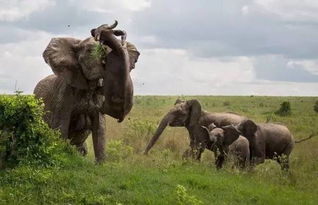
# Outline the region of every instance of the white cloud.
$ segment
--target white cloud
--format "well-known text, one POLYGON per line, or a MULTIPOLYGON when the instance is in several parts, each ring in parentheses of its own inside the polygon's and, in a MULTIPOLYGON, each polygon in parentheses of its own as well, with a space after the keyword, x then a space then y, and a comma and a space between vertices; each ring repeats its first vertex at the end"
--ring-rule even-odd
POLYGON ((83 0, 68 0, 71 2, 77 3, 82 9, 87 10, 105 13, 112 13, 116 14, 119 10, 123 12, 123 10, 130 11, 138 11, 150 7, 151 3, 150 0, 107 0, 109 1, 101 0, 89 0, 91 1, 83 0))
POLYGON ((302 21, 317 22, 318 20, 318 1, 316 0, 301 0, 303 1, 295 0, 254 0, 252 7, 257 10, 266 14, 272 15, 276 15, 284 20, 291 21, 302 21))
POLYGON ((224 86, 234 85, 238 83, 247 83, 254 79, 252 60, 246 57, 224 58, 194 58, 190 56, 186 50, 176 49, 146 49, 142 51, 141 58, 133 72, 133 78, 136 85, 136 92, 142 94, 208 94, 212 90, 216 91, 224 86))
POLYGON ((243 15, 247 15, 249 12, 249 7, 246 5, 242 7, 241 11, 243 15))
POLYGON ((313 59, 315 60, 291 60, 287 63, 287 67, 291 68, 300 67, 301 67, 306 70, 315 75, 318 75, 318 59, 313 59))
POLYGON ((29 16, 31 14, 36 11, 45 9, 46 8, 54 5, 54 1, 50 0, 4 0, 0 0, 0 6, 1 4, 0 11, 0 21, 10 21, 8 22, 16 21, 29 16))
POLYGON ((318 95, 318 83, 307 83, 263 80, 258 79, 255 75, 255 62, 258 57, 240 57, 226 58, 222 57, 216 58, 193 58, 186 50, 178 49, 144 49, 141 54, 140 59, 136 65, 136 69, 132 71, 136 94, 149 95, 241 95, 260 95, 295 96, 300 95, 309 96, 318 95))
POLYGON ((271 96, 317 96, 318 94, 317 87, 318 89, 318 83, 313 83, 285 82, 283 81, 279 82, 256 80, 249 83, 240 83, 233 85, 223 87, 215 92, 211 93, 205 93, 212 95, 250 95, 271 96))
POLYGON ((52 72, 48 65, 47 66, 42 58, 42 53, 46 46, 50 40, 51 36, 46 33, 37 31, 33 31, 31 36, 26 36, 24 41, 17 43, 9 43, 1 45, 0 56, 0 93, 11 93, 14 91, 16 82, 17 82, 17 89, 22 90, 27 93, 32 93, 35 86, 38 81, 44 77, 52 73, 52 72))
POLYGON ((151 4, 150 0, 123 0, 122 3, 122 5, 126 8, 130 10, 136 11, 141 10, 147 8, 151 6, 151 4))

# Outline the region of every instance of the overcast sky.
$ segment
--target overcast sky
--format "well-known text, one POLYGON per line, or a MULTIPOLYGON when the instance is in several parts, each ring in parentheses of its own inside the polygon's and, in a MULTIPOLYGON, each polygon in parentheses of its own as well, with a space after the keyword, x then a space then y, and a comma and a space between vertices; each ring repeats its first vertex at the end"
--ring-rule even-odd
POLYGON ((83 39, 90 36, 90 29, 105 23, 111 24, 116 18, 119 22, 118 28, 126 30, 128 34, 127 40, 135 44, 141 53, 136 69, 132 71, 132 75, 135 87, 135 94, 140 95, 150 94, 155 95, 285 95, 318 96, 318 0, 170 0, 0 0, 0 93, 12 93, 15 87, 27 93, 32 93, 35 86, 39 80, 52 73, 50 68, 42 58, 42 53, 52 37, 61 36, 67 36, 83 39))

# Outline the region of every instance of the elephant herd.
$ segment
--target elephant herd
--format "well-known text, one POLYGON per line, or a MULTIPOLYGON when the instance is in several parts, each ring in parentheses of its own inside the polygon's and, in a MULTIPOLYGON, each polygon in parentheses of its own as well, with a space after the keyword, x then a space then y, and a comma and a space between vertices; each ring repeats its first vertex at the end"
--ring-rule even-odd
POLYGON ((167 126, 176 127, 185 127, 188 131, 190 139, 190 145, 183 155, 185 157, 192 157, 193 159, 200 160, 202 152, 206 149, 211 150, 215 155, 215 164, 217 168, 221 168, 225 160, 229 154, 233 155, 238 167, 243 168, 247 165, 253 165, 262 163, 267 159, 274 159, 281 165, 282 169, 289 169, 289 156, 295 144, 313 137, 311 136, 303 140, 295 141, 288 128, 284 125, 271 123, 256 123, 247 117, 232 113, 212 113, 202 110, 201 106, 198 100, 194 99, 186 101, 177 100, 174 106, 162 119, 154 135, 148 144, 144 153, 147 154, 153 146, 167 126))
MULTIPOLYGON (((73 38, 53 37, 43 53, 44 60, 52 68, 53 74, 39 81, 34 90, 34 95, 44 101, 46 113, 44 118, 51 128, 60 130, 62 138, 69 141, 72 145, 77 146, 78 151, 84 155, 87 153, 86 140, 91 133, 92 135, 95 158, 97 162, 102 162, 105 158, 105 113, 121 122, 130 111, 133 105, 133 86, 130 73, 134 68, 140 54, 133 44, 126 41, 126 31, 114 29, 118 25, 118 21, 111 25, 104 24, 91 30, 91 37, 81 40, 73 38)), ((202 110, 199 101, 195 100, 184 101, 177 100, 173 108, 164 116, 144 153, 147 154, 167 126, 176 127, 184 127, 188 130, 190 138, 190 147, 184 153, 183 157, 190 157, 199 160, 203 151, 209 149, 215 153, 216 164, 217 168, 221 168, 228 154, 236 155, 238 166, 244 167, 248 164, 256 164, 261 163, 266 159, 276 159, 284 169, 288 167, 288 157, 292 150, 295 142, 288 128, 282 125, 269 123, 259 124, 245 117, 232 113, 210 113, 202 110)))

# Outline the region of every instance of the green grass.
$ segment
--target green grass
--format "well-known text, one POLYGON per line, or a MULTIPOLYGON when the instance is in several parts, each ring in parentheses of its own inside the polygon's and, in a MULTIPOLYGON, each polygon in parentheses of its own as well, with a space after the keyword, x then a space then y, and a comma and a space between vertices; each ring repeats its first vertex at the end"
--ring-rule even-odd
MULTIPOLYGON (((89 154, 86 158, 73 156, 63 167, 49 168, 38 168, 23 166, 10 170, 0 170, 0 204, 317 204, 318 200, 318 137, 296 145, 291 157, 291 168, 289 174, 283 173, 275 162, 269 161, 257 167, 253 171, 247 172, 232 169, 230 164, 220 171, 216 170, 213 164, 213 157, 211 152, 205 151, 201 162, 186 162, 181 160, 181 156, 188 144, 187 131, 183 128, 167 128, 147 157, 141 154, 161 118, 173 105, 177 97, 165 96, 137 96, 132 111, 123 123, 118 124, 115 119, 107 118, 107 143, 109 148, 108 161, 101 165, 94 165, 91 143, 89 138, 89 154)), ((318 132, 318 115, 313 108, 317 98, 311 97, 226 97, 214 96, 204 97, 200 96, 192 97, 179 97, 185 99, 197 98, 201 103, 204 110, 214 112, 231 111, 247 116, 258 122, 279 122, 288 126, 297 140, 318 132), (285 100, 291 103, 291 115, 283 117, 273 114, 285 100)))

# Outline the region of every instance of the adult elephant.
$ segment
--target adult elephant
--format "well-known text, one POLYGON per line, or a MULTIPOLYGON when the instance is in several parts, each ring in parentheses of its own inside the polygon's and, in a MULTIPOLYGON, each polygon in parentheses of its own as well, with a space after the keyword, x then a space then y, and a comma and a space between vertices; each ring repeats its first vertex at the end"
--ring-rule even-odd
POLYGON ((35 96, 43 99, 45 106, 46 114, 45 119, 52 128, 60 129, 62 138, 69 139, 71 144, 76 146, 83 155, 87 153, 85 142, 91 131, 92 133, 93 142, 95 157, 97 162, 103 161, 105 157, 104 149, 105 143, 105 120, 103 114, 107 114, 117 119, 120 123, 129 112, 132 106, 133 86, 129 74, 138 58, 139 53, 134 45, 125 42, 126 32, 119 30, 113 30, 117 25, 117 21, 112 25, 103 25, 99 27, 98 34, 94 28, 91 32, 93 36, 84 40, 80 40, 72 38, 53 38, 43 53, 44 61, 49 64, 55 75, 50 75, 39 82, 34 89, 35 96), (98 39, 94 39, 96 34, 103 37, 98 39), (121 41, 116 38, 116 36, 123 36, 121 41), (101 47, 101 52, 96 50, 101 47))
MULTIPOLYGON (((195 99, 192 100, 184 101, 177 100, 174 107, 164 116, 159 125, 154 135, 148 144, 146 148, 144 153, 147 154, 152 147, 159 138, 163 131, 168 125, 172 127, 185 127, 188 131, 190 139, 190 148, 184 152, 184 156, 190 156, 195 159, 200 160, 202 152, 207 148, 213 152, 213 142, 209 139, 209 135, 203 127, 208 127, 212 122, 218 127, 220 127, 233 124, 233 125, 237 125, 247 119, 246 117, 233 113, 210 113, 202 110, 199 101, 195 99)), ((244 131, 243 135, 255 132, 254 128, 246 127, 244 131)), ((224 160, 220 159, 216 160, 220 162, 220 167, 224 160)))
POLYGON ((252 135, 246 135, 250 145, 251 159, 252 164, 256 165, 262 163, 267 159, 273 159, 277 161, 281 166, 282 170, 287 170, 289 167, 289 157, 294 147, 295 143, 299 143, 309 139, 314 136, 312 135, 307 138, 295 141, 293 136, 287 127, 283 125, 275 123, 256 123, 251 120, 245 120, 237 126, 237 129, 246 133, 246 129, 251 129, 257 131, 252 135))

